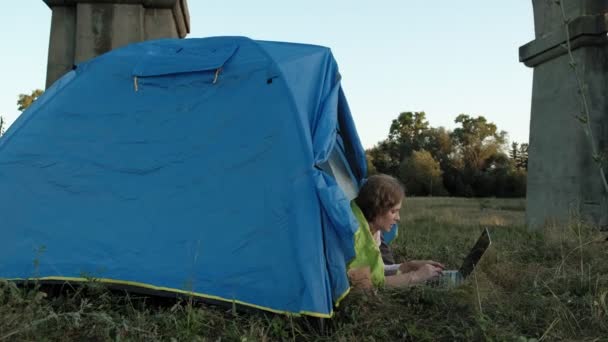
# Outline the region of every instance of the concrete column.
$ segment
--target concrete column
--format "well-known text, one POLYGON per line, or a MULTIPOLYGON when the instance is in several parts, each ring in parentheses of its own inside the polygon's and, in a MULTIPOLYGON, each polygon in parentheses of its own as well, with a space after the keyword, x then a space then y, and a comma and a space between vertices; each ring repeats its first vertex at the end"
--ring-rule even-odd
POLYGON ((155 39, 175 37, 178 36, 177 27, 174 25, 172 25, 174 19, 172 10, 168 9, 151 9, 146 11, 145 16, 145 30, 147 35, 147 39, 155 39))
POLYGON ((75 62, 79 63, 87 60, 111 50, 132 43, 143 41, 145 37, 143 23, 144 8, 140 5, 126 4, 119 5, 111 4, 98 4, 82 3, 77 5, 76 47, 75 62))
POLYGON ((51 29, 50 33, 46 83, 47 87, 60 77, 71 69, 74 63, 75 49, 75 40, 74 38, 76 26, 76 7, 55 7, 52 12, 51 29))
POLYGON ((47 70, 47 87, 77 64, 124 45, 151 39, 166 38, 183 38, 189 33, 190 27, 187 0, 43 0, 52 10, 51 36, 49 42, 49 58, 47 70))
MULTIPOLYGON (((534 230, 549 222, 566 222, 572 218, 580 218, 593 225, 608 227, 608 196, 603 187, 597 163, 593 161, 592 148, 584 130, 585 126, 575 117, 582 111, 581 98, 567 51, 564 47, 566 40, 566 31, 560 7, 554 1, 533 0, 536 39, 520 48, 520 61, 534 69, 530 129, 527 204, 527 223, 529 228, 534 230)), ((591 127, 598 150, 608 154, 608 96, 608 46, 608 0, 562 0, 569 21, 570 41, 576 63, 576 68, 585 86, 585 93, 589 103, 591 127)))

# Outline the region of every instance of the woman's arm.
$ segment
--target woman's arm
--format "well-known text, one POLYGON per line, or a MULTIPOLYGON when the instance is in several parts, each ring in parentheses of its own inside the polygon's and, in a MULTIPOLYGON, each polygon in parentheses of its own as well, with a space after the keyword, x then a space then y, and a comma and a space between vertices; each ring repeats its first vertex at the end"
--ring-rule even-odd
POLYGON ((435 266, 431 264, 425 264, 420 266, 417 270, 390 276, 385 277, 385 285, 388 287, 404 287, 422 283, 426 282, 426 281, 437 277, 442 274, 442 268, 435 266))
POLYGON ((395 288, 404 287, 420 283, 419 277, 413 273, 415 272, 409 272, 411 273, 399 274, 385 277, 385 287, 395 288))

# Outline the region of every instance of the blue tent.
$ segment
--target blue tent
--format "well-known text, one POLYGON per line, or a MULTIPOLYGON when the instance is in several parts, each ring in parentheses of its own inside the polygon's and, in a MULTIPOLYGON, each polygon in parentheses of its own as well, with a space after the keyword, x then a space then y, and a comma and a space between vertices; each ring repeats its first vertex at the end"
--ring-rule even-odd
POLYGON ((216 37, 203 39, 161 40, 134 44, 111 52, 79 65, 55 83, 12 125, 0 142, 0 278, 16 280, 36 278, 48 281, 84 281, 92 279, 119 286, 124 285, 164 293, 179 293, 252 306, 276 312, 332 317, 334 307, 349 290, 345 265, 354 256, 353 235, 358 226, 348 206, 366 174, 365 157, 341 85, 337 65, 328 47, 252 40, 244 37, 216 37))

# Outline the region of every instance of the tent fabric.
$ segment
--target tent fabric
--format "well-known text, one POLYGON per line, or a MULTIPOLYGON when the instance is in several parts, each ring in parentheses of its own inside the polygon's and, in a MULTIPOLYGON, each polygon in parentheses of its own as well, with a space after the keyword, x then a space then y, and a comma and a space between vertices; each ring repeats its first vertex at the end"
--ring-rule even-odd
POLYGON ((243 37, 215 37, 198 39, 148 41, 115 50, 79 65, 55 83, 14 123, 0 141, 0 214, 3 237, 0 241, 0 278, 11 279, 85 280, 93 278, 112 284, 125 284, 234 302, 278 312, 331 317, 334 305, 349 291, 346 266, 354 256, 354 236, 358 224, 350 209, 348 200, 335 178, 320 167, 332 153, 339 153, 354 185, 359 186, 366 175, 365 156, 340 81, 337 63, 327 47, 301 44, 259 41, 243 37))

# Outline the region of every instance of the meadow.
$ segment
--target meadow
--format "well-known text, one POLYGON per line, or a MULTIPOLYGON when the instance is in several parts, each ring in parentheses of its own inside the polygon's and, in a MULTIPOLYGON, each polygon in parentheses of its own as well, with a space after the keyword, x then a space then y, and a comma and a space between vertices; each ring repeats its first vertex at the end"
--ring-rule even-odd
POLYGON ((483 228, 489 227, 493 244, 472 276, 459 288, 447 289, 418 286, 400 290, 354 291, 337 307, 335 317, 320 324, 317 319, 270 314, 202 304, 187 300, 159 304, 141 296, 110 292, 104 286, 94 283, 78 287, 70 287, 70 291, 51 296, 36 284, 25 288, 18 288, 12 283, 0 282, 0 341, 277 341, 284 340, 307 341, 557 341, 608 341, 608 242, 605 234, 583 224, 574 215, 570 223, 560 226, 549 225, 537 232, 529 233, 525 226, 525 199, 408 198, 402 210, 400 233, 393 246, 397 259, 433 259, 444 262, 450 268, 458 267, 483 228))

